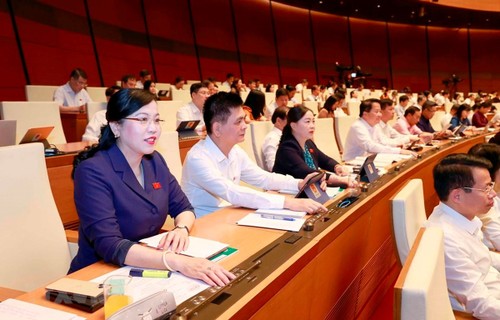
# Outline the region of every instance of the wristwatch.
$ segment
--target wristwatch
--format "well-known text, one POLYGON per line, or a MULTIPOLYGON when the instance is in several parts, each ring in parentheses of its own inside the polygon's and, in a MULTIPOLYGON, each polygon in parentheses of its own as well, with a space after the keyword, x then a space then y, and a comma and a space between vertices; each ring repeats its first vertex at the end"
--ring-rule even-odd
POLYGON ((178 229, 182 229, 182 228, 186 229, 187 233, 189 234, 190 232, 189 228, 187 226, 181 225, 176 225, 173 230, 178 229))

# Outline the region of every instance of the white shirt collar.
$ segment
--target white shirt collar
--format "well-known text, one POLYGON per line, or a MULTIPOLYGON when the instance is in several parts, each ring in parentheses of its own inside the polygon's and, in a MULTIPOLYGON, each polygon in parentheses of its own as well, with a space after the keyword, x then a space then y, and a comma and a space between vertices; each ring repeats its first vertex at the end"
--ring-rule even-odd
POLYGON ((468 219, 441 201, 439 205, 443 212, 460 228, 466 231, 472 235, 476 235, 481 228, 482 224, 479 218, 475 217, 471 220, 468 219))

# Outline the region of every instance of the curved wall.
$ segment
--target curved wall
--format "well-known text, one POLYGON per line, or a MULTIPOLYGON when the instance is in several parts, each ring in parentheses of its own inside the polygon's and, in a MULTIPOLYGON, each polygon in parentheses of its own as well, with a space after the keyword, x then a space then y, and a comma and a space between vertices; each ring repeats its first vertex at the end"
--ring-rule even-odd
POLYGON ((69 2, 62 0, 30 1, 26 0, 0 0, 0 41, 2 52, 0 67, 4 75, 0 80, 0 100, 24 100, 24 84, 55 85, 64 83, 72 67, 79 66, 89 72, 89 86, 110 86, 125 73, 136 73, 143 68, 149 68, 160 82, 171 82, 178 74, 187 79, 213 77, 222 81, 228 71, 245 79, 258 78, 265 83, 296 83, 305 77, 312 83, 325 83, 330 76, 337 76, 334 63, 361 65, 364 71, 373 74, 370 80, 375 86, 385 82, 397 90, 409 85, 415 92, 427 89, 439 90, 443 88, 442 80, 455 73, 464 80, 457 86, 459 91, 496 90, 500 89, 498 54, 500 47, 500 30, 451 29, 378 22, 343 17, 300 9, 267 0, 180 0, 172 1, 150 0, 76 0, 69 2))

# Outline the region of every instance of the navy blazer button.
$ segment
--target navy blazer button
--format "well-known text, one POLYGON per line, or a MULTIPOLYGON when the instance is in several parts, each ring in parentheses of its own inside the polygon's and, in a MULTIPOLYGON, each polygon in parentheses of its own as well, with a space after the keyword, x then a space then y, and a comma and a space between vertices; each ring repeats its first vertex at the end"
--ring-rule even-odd
POLYGON ((155 207, 154 206, 151 210, 152 213, 154 214, 158 214, 158 209, 155 207))

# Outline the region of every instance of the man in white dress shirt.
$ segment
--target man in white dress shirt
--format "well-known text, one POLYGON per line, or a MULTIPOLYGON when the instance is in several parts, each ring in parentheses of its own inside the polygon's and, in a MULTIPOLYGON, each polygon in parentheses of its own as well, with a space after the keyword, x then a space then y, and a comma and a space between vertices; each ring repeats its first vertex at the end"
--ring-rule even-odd
POLYGON ((375 134, 375 140, 379 143, 390 146, 400 147, 415 140, 419 140, 418 136, 409 135, 405 135, 401 134, 392 127, 388 122, 392 120, 394 117, 395 112, 392 100, 388 99, 383 99, 380 101, 381 107, 381 120, 377 125, 380 129, 381 134, 375 134))
POLYGON ((271 118, 276 108, 283 106, 283 107, 287 107, 289 100, 288 92, 285 88, 281 88, 277 90, 276 89, 275 97, 275 101, 268 105, 265 110, 265 115, 267 119, 271 118))
POLYGON ((413 152, 396 147, 385 145, 377 141, 375 138, 376 125, 380 122, 381 116, 381 111, 380 100, 376 99, 366 99, 360 105, 360 110, 359 119, 355 121, 349 130, 346 140, 343 157, 346 162, 354 159, 358 156, 365 156, 369 153, 397 153, 414 155, 413 152))
POLYGON ((187 155, 183 167, 181 186, 194 208, 198 218, 226 206, 232 205, 253 208, 282 209, 284 208, 311 213, 327 209, 323 205, 310 199, 299 199, 278 194, 262 192, 251 188, 239 185, 241 181, 266 190, 278 190, 282 189, 298 191, 305 181, 288 176, 268 172, 258 167, 237 144, 244 140, 247 126, 241 98, 237 94, 220 92, 208 98, 204 106, 203 113, 207 129, 207 138, 194 145, 187 155))
POLYGON ((278 107, 274 112, 272 116, 271 120, 274 125, 273 129, 267 134, 262 145, 263 162, 267 171, 272 172, 274 165, 277 151, 282 134, 283 129, 287 123, 287 114, 290 108, 286 107, 278 107))
POLYGON ((306 99, 306 101, 321 101, 320 91, 320 87, 317 85, 313 85, 311 88, 311 95, 309 95, 306 99))
POLYGON ((177 126, 183 121, 200 120, 200 123, 196 126, 196 131, 200 133, 205 131, 205 124, 203 118, 203 106, 206 100, 210 95, 209 90, 207 86, 207 81, 202 83, 195 83, 190 86, 190 90, 192 101, 180 108, 179 109, 176 114, 176 120, 177 126))
POLYGON ((433 170, 434 182, 434 188, 440 200, 439 205, 435 207, 427 222, 427 226, 440 227, 444 233, 445 268, 449 295, 453 309, 469 312, 478 319, 500 319, 500 255, 496 252, 490 251, 482 241, 483 235, 481 229, 482 224, 477 215, 487 213, 493 205, 496 194, 488 169, 492 166, 487 160, 464 154, 453 154, 444 158, 433 170))
POLYGON ((403 95, 399 97, 399 103, 395 108, 396 115, 398 119, 404 117, 404 115, 405 111, 408 106, 410 101, 408 96, 407 95, 403 95))
POLYGON ((58 87, 54 93, 53 100, 59 103, 59 108, 60 112, 85 112, 87 103, 92 101, 89 95, 85 89, 87 85, 87 75, 85 71, 80 68, 75 68, 70 74, 69 81, 65 85, 58 87))
POLYGON ((144 83, 149 80, 149 82, 152 78, 151 73, 146 69, 142 69, 139 73, 139 80, 136 81, 136 83, 135 88, 142 89, 144 88, 144 83))

